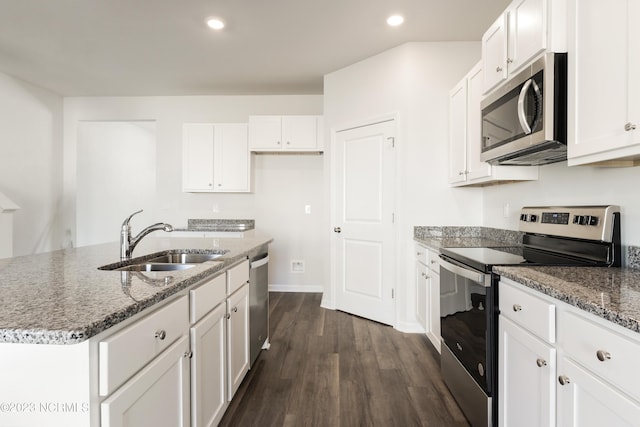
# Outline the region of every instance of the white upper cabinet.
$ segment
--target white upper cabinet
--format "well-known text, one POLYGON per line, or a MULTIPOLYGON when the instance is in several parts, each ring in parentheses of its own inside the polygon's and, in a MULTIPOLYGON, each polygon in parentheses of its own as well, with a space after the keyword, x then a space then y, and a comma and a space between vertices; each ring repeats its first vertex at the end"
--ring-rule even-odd
POLYGON ((567 130, 568 144, 568 165, 600 164, 606 166, 634 166, 640 164, 640 61, 640 2, 633 0, 614 0, 606 2, 595 0, 570 0, 568 11, 568 126, 567 130))
POLYGON ((222 124, 200 123, 188 123, 183 125, 183 192, 250 192, 250 153, 248 149, 248 133, 247 124, 240 123, 222 124))
POLYGON ((310 151, 314 152, 323 151, 322 128, 323 121, 321 116, 249 116, 249 145, 251 151, 266 152, 279 152, 283 151, 300 152, 310 151))
POLYGON ((482 97, 483 77, 482 61, 480 62, 450 91, 449 156, 449 183, 454 186, 471 185, 485 185, 499 181, 530 180, 538 180, 538 167, 532 166, 492 166, 480 160, 482 131, 480 102, 482 97))
POLYGON ((518 72, 539 54, 545 51, 566 52, 566 33, 565 28, 566 0, 514 0, 505 11, 484 34, 482 40, 482 48, 483 66, 485 71, 483 92, 487 93, 496 87, 510 76, 518 72))

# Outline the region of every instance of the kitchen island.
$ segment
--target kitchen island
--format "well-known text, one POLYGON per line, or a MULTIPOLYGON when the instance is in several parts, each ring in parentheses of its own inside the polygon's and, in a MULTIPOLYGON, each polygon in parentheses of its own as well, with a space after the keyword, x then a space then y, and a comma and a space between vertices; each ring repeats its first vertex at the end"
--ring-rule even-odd
MULTIPOLYGON (((27 426, 39 425, 60 426, 93 426, 106 425, 101 418, 101 404, 105 401, 106 393, 112 393, 115 386, 107 390, 99 389, 104 368, 99 359, 102 343, 162 312, 160 319, 169 320, 167 331, 180 325, 182 329, 176 337, 166 337, 159 330, 152 348, 145 348, 143 342, 131 341, 121 359, 125 365, 134 359, 152 359, 171 350, 191 356, 189 342, 189 307, 189 291, 206 284, 212 292, 226 294, 224 274, 255 255, 273 239, 252 229, 241 238, 216 238, 148 237, 138 245, 131 261, 120 262, 118 242, 0 260, 0 374, 3 379, 0 385, 0 425, 27 426), (137 263, 165 253, 178 252, 204 253, 227 251, 216 260, 197 264, 188 269, 163 272, 140 272, 98 270, 102 266, 116 267, 137 263), (221 276, 223 281, 217 285, 212 282, 221 276)), ((170 425, 189 424, 189 409, 180 419, 164 421, 170 425)), ((177 377, 189 372, 187 362, 182 361, 177 377)), ((180 393, 188 409, 189 391, 188 387, 180 393)), ((159 398, 155 403, 160 410, 166 402, 159 398)), ((136 375, 143 374, 146 366, 139 370, 136 375)), ((120 425, 114 420, 109 425, 120 425)))

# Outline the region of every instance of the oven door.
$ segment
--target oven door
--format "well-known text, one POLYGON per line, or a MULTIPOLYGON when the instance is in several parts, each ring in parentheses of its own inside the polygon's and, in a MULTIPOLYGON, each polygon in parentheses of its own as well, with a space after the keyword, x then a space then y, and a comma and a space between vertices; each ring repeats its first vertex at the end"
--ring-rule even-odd
POLYGON ((474 380, 484 391, 489 396, 493 395, 495 384, 494 380, 496 357, 496 332, 497 323, 494 315, 497 301, 495 301, 495 287, 491 285, 491 275, 473 269, 447 257, 441 255, 440 264, 440 308, 442 341, 474 380))

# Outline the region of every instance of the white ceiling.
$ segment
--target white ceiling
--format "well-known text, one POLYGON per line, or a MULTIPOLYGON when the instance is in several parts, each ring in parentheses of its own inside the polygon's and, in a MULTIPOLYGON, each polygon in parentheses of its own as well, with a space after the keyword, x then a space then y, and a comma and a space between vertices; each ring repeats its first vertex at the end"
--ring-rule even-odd
POLYGON ((507 0, 130 0, 0 0, 0 71, 67 96, 264 94, 322 94, 323 75, 409 41, 459 41, 480 40, 482 34, 508 4, 507 0), (224 17, 228 26, 221 32, 214 32, 205 25, 205 18, 214 15, 224 17), (405 24, 396 28, 388 27, 384 21, 392 12, 405 15, 405 24))

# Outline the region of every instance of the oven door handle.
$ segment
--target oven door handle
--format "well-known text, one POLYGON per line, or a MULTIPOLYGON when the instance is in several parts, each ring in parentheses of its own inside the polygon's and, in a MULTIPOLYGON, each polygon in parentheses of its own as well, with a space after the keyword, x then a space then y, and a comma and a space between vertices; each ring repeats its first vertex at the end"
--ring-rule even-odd
POLYGON ((440 266, 455 274, 463 277, 473 281, 482 285, 486 287, 490 286, 490 279, 489 282, 487 285, 485 278, 485 274, 456 265, 450 262, 445 260, 441 257, 439 261, 440 266))

